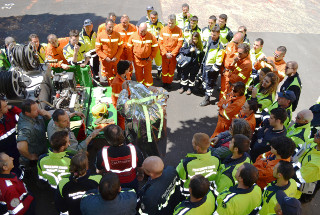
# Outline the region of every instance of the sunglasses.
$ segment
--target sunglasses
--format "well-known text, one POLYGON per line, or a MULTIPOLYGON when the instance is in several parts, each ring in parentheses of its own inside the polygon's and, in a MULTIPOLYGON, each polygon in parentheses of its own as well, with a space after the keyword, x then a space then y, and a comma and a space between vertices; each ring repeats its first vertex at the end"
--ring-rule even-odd
POLYGON ((274 52, 273 54, 275 58, 276 57, 277 58, 281 56, 279 55, 278 54, 274 52))

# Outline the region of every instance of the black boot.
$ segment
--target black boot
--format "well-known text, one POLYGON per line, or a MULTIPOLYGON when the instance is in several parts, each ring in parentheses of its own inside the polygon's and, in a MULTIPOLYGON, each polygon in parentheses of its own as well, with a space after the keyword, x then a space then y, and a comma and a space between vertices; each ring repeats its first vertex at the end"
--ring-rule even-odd
POLYGON ((210 104, 210 96, 206 95, 204 99, 200 104, 200 106, 206 106, 210 104))
POLYGON ((161 69, 159 70, 158 68, 158 72, 156 78, 158 80, 160 80, 162 71, 161 69))

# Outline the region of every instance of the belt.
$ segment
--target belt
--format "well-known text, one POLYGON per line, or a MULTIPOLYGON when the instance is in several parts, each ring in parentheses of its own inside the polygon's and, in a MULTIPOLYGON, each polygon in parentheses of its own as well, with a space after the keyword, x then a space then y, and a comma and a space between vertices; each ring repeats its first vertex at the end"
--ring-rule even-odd
POLYGON ((143 60, 147 61, 149 58, 139 58, 139 60, 143 60))

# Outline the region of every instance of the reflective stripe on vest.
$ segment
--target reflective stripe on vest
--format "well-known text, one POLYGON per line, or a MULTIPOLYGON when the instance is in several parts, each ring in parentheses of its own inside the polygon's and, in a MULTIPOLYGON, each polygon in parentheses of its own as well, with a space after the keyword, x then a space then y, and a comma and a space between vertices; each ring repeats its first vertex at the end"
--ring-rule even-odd
POLYGON ((130 148, 131 158, 131 167, 123 170, 115 170, 110 168, 109 160, 108 155, 108 150, 109 146, 103 148, 102 151, 102 155, 106 170, 109 171, 116 173, 121 173, 128 172, 135 168, 136 168, 137 164, 137 156, 135 147, 131 144, 128 144, 129 148, 130 148))
POLYGON ((16 128, 12 128, 11 130, 4 134, 0 137, 0 141, 5 139, 12 135, 16 130, 16 128))

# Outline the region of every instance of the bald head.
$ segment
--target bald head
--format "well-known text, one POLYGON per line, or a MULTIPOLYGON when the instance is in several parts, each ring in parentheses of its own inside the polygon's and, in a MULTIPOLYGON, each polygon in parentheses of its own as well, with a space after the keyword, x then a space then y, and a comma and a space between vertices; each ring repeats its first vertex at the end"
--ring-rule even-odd
POLYGON ((241 44, 243 42, 244 34, 241 32, 237 32, 234 36, 232 40, 234 42, 238 44, 241 44))
POLYGON ((142 165, 142 167, 144 170, 145 174, 149 175, 152 179, 159 177, 162 173, 164 168, 164 164, 161 158, 156 156, 150 156, 145 159, 142 165))
POLYGON ((147 31, 147 24, 144 22, 140 24, 139 27, 139 35, 141 36, 145 36, 147 31))
POLYGON ((207 152, 208 147, 209 149, 210 143, 209 136, 207 134, 203 133, 197 133, 195 134, 194 134, 192 142, 193 145, 195 150, 198 152, 199 150, 202 151, 207 152))
POLYGON ((297 118, 300 118, 296 120, 300 120, 304 122, 304 123, 308 123, 312 121, 313 117, 313 114, 311 110, 307 109, 301 111, 297 114, 297 118))

